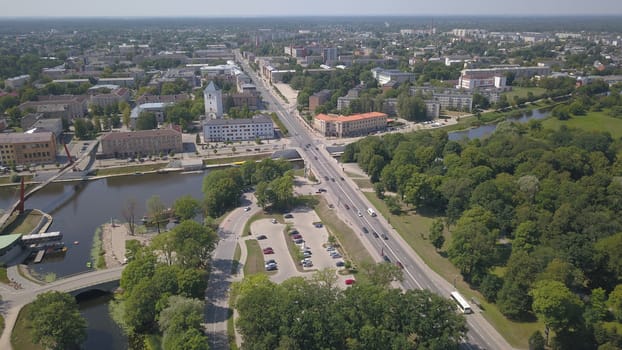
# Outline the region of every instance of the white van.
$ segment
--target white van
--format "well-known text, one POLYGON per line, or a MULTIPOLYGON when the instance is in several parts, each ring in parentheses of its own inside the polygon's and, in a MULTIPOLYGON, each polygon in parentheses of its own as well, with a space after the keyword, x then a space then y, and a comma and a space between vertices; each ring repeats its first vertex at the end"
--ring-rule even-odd
POLYGON ((376 214, 374 210, 371 207, 367 209, 368 214, 373 217, 376 217, 376 214))

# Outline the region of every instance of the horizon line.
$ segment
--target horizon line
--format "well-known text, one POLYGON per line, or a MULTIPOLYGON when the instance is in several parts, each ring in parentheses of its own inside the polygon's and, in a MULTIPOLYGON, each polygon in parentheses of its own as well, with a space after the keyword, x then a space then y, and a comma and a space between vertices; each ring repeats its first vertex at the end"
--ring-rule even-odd
POLYGON ((243 19, 254 18, 258 19, 265 18, 316 18, 320 17, 331 18, 358 18, 362 17, 371 18, 380 18, 384 17, 401 18, 433 17, 442 18, 525 18, 523 17, 548 18, 589 17, 622 17, 622 13, 618 14, 603 13, 585 14, 578 13, 574 14, 538 14, 522 13, 520 14, 286 14, 264 15, 212 15, 208 16, 186 15, 129 15, 125 16, 113 15, 71 15, 47 16, 43 15, 21 16, 4 16, 0 15, 0 20, 13 19, 11 20, 30 19, 216 19, 243 19))

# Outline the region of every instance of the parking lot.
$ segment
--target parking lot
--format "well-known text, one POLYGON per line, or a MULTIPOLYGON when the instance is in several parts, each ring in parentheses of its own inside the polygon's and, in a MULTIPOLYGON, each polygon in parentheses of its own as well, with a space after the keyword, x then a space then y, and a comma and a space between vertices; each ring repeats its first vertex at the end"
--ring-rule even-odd
MULTIPOLYGON (((269 247, 273 250, 273 254, 264 254, 264 262, 274 258, 277 264, 277 271, 269 276, 272 281, 278 283, 295 276, 311 276, 312 272, 329 268, 337 270, 344 268, 335 266, 338 261, 343 261, 342 257, 333 258, 330 254, 341 253, 338 248, 327 252, 328 233, 324 225, 317 225, 319 218, 311 208, 298 208, 290 213, 292 218, 284 218, 285 222, 290 225, 292 230, 296 229, 304 241, 304 245, 299 245, 312 253, 308 259, 312 262, 312 266, 302 267, 301 262, 289 253, 286 240, 292 239, 291 235, 283 233, 285 225, 278 223, 273 223, 269 218, 256 221, 251 224, 251 231, 254 238, 265 234, 265 239, 257 240, 262 250, 269 247), (298 270, 296 264, 300 266, 304 272, 298 270)), ((345 287, 345 279, 353 277, 338 275, 338 286, 345 287)))

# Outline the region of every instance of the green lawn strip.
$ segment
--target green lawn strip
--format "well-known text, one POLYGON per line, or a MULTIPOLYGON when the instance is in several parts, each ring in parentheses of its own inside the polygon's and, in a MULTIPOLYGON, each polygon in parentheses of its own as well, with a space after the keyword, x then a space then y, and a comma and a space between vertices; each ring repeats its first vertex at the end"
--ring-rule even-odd
MULTIPOLYGON (((283 136, 286 137, 289 135, 289 131, 278 117, 276 114, 271 114, 271 118, 274 123, 276 124, 280 131, 283 136)), ((277 90, 281 96, 281 97, 286 98, 279 92, 277 88, 277 90)))
POLYGON ((106 267, 105 256, 105 252, 103 248, 102 233, 103 235, 102 226, 101 226, 96 229, 93 240, 91 251, 91 261, 93 262, 96 269, 105 269, 106 267))
MULTIPOLYGON (((299 263, 303 258, 302 254, 300 249, 289 236, 288 231, 291 230, 286 227, 282 234, 288 248, 288 251, 293 262, 299 272, 303 272, 305 271, 300 263, 299 263)), ((292 227, 292 229, 294 228, 296 227, 292 227)))
POLYGON ((22 308, 18 315, 15 326, 11 334, 11 343, 14 350, 44 350, 44 347, 37 345, 32 343, 31 339, 31 335, 30 331, 31 325, 27 318, 27 315, 31 306, 30 303, 22 308))
POLYGON ((237 243, 235 248, 234 253, 231 270, 231 274, 233 275, 237 274, 238 269, 239 267, 241 255, 241 248, 239 244, 240 243, 237 243))
POLYGON ((355 179, 367 178, 367 176, 356 173, 351 172, 347 171, 345 171, 345 174, 349 177, 355 179))
POLYGON ((1 267, 0 268, 0 283, 9 284, 10 282, 7 275, 7 267, 5 266, 1 267))
POLYGON ((38 225, 42 218, 42 214, 38 211, 28 209, 23 214, 19 214, 18 211, 14 212, 7 222, 10 222, 2 231, 2 234, 30 234, 33 229, 38 225), (11 220, 14 217, 12 221, 11 220))
POLYGON ((334 235, 342 248, 345 260, 350 260, 355 266, 359 266, 364 262, 374 262, 372 257, 363 244, 358 236, 358 233, 354 231, 345 223, 341 219, 335 209, 329 208, 327 202, 324 197, 320 196, 319 202, 315 207, 316 212, 321 220, 327 228, 330 234, 334 235))
POLYGON ((279 214, 270 214, 266 213, 263 211, 260 212, 255 214, 251 216, 247 222, 246 222, 244 227, 242 236, 251 235, 252 233, 250 227, 253 222, 263 219, 273 219, 273 218, 282 223, 283 223, 283 219, 281 215, 279 214))
POLYGON ((576 128, 589 131, 605 131, 610 133, 614 139, 622 137, 622 119, 612 117, 608 115, 606 111, 602 111, 600 112, 589 112, 584 116, 574 116, 569 119, 564 121, 551 117, 544 120, 543 125, 544 128, 557 130, 563 125, 573 128, 576 128))
POLYGON ((247 256, 246 261, 244 265, 244 275, 247 276, 259 273, 265 272, 265 266, 264 260, 263 253, 257 241, 253 239, 244 240, 247 248, 247 256))
MULTIPOLYGON (((469 300, 474 297, 478 299, 485 311, 483 315, 505 338, 512 346, 520 348, 528 348, 527 340, 535 330, 543 330, 543 325, 538 323, 523 323, 510 321, 501 314, 496 305, 488 303, 480 293, 470 288, 462 279, 459 271, 448 259, 444 258, 438 253, 427 239, 429 228, 434 218, 426 217, 412 213, 396 216, 390 214, 385 203, 376 197, 375 193, 364 193, 377 209, 381 213, 428 266, 446 280, 453 283, 455 277, 457 289, 469 300)), ((448 247, 451 243, 451 237, 446 233, 447 240, 444 247, 448 247)))
MULTIPOLYGON (((7 176, 1 176, 0 179, 0 185, 8 185, 10 184, 19 185, 20 181, 16 182, 11 181, 11 176, 9 175, 7 176)), ((29 182, 33 179, 33 175, 24 175, 24 180, 25 182, 29 182)))
POLYGON ((373 185, 369 179, 357 178, 351 180, 360 188, 363 189, 373 189, 373 185))
POLYGON ((230 164, 240 162, 248 161, 248 160, 252 161, 256 161, 264 159, 270 157, 271 153, 260 153, 256 154, 239 156, 227 157, 213 158, 209 158, 203 159, 203 165, 215 165, 230 164))
POLYGON ((0 315, 0 332, 2 332, 3 331, 5 327, 5 323, 4 319, 2 315, 0 315))
POLYGON ((234 314, 234 309, 237 298, 237 290, 238 292, 237 284, 240 282, 234 282, 230 289, 229 300, 229 308, 227 322, 227 336, 229 344, 229 350, 236 350, 238 349, 236 341, 235 329, 234 314))
POLYGON ((108 176, 112 175, 133 174, 139 172, 147 172, 156 171, 165 168, 167 164, 165 163, 159 163, 155 164, 146 164, 117 167, 103 168, 95 169, 92 174, 94 176, 108 176))

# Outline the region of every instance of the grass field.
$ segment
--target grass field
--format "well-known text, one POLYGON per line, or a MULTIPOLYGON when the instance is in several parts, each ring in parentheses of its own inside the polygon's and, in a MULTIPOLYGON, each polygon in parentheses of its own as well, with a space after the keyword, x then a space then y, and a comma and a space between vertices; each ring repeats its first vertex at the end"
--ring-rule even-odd
POLYGON ((255 161, 261 160, 270 157, 271 153, 258 153, 260 154, 247 155, 230 157, 212 158, 203 159, 203 165, 210 165, 229 164, 238 162, 242 162, 250 160, 255 161))
POLYGON ((345 252, 347 257, 354 265, 359 266, 363 261, 373 262, 373 259, 358 237, 358 233, 353 231, 350 227, 343 222, 334 209, 329 208, 326 200, 322 197, 321 197, 318 204, 314 208, 320 219, 326 226, 330 234, 334 235, 345 252))
POLYGON ((236 275, 237 274, 240 262, 241 254, 241 249, 239 243, 238 243, 235 248, 234 253, 231 270, 231 273, 232 275, 236 275))
POLYGON ((8 284, 10 282, 7 275, 7 268, 5 267, 0 267, 0 283, 8 284))
POLYGON ((556 118, 548 118, 543 123, 543 128, 554 129, 558 129, 562 124, 572 128, 576 128, 591 131, 606 131, 610 133, 614 139, 622 137, 622 119, 610 117, 606 112, 588 112, 588 114, 584 116, 574 116, 567 120, 563 121, 556 118))
POLYGON ((252 275, 257 273, 261 273, 265 271, 263 254, 258 242, 253 239, 249 239, 245 241, 247 252, 247 257, 246 261, 244 265, 244 275, 247 276, 252 275))
POLYGON ((521 98, 526 98, 529 92, 532 92, 534 96, 538 97, 545 93, 547 89, 536 87, 527 88, 519 87, 512 87, 512 91, 505 93, 508 99, 508 101, 513 101, 515 95, 521 98))
POLYGON ((365 178, 353 178, 352 180, 359 188, 364 189, 372 189, 373 187, 373 185, 369 179, 365 178))
POLYGON ((120 167, 116 167, 96 169, 93 174, 95 176, 108 176, 112 175, 133 174, 139 172, 145 172, 156 171, 164 168, 168 164, 162 163, 152 164, 136 165, 120 167))
MULTIPOLYGON (((427 239, 429 228, 434 218, 423 216, 413 213, 409 213, 398 216, 390 214, 384 201, 378 199, 374 193, 365 193, 366 196, 378 210, 400 234, 411 247, 425 262, 429 267, 448 281, 453 283, 455 278, 456 288, 468 299, 474 297, 479 300, 484 310, 483 315, 505 338, 513 346, 519 348, 528 348, 527 339, 536 331, 545 329, 542 323, 525 323, 513 322, 507 319, 502 315, 494 304, 487 303, 482 295, 468 286, 462 279, 459 272, 449 260, 437 253, 432 245, 427 239)), ((451 242, 451 236, 446 234, 447 239, 443 247, 448 247, 451 242)))
MULTIPOLYGON (((37 226, 42 218, 42 215, 39 211, 27 210, 22 214, 17 216, 14 221, 9 224, 6 228, 2 230, 2 234, 16 234, 14 233, 28 234, 37 226)), ((17 211, 12 215, 16 215, 17 211)))
POLYGON ((19 313, 15 326, 11 334, 11 343, 14 350, 44 350, 44 347, 36 345, 31 342, 30 331, 30 322, 28 321, 26 316, 28 313, 31 305, 30 304, 23 307, 19 313))
MULTIPOLYGON (((0 185, 10 184, 19 185, 19 182, 12 182, 11 180, 11 176, 9 175, 7 176, 1 176, 0 179, 0 185)), ((27 182, 31 181, 33 177, 33 175, 24 175, 24 181, 27 182)))

